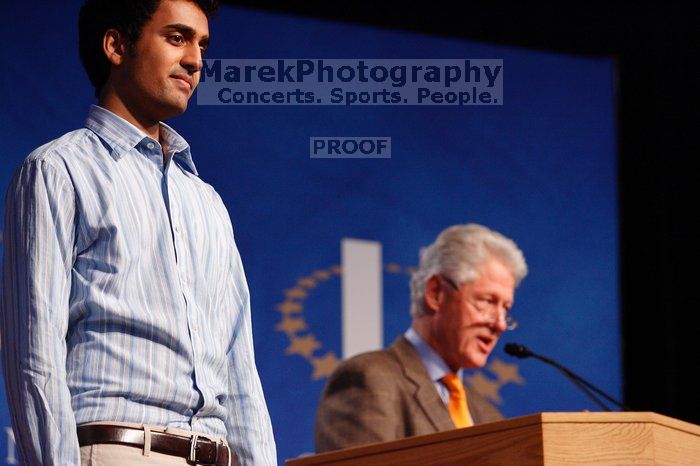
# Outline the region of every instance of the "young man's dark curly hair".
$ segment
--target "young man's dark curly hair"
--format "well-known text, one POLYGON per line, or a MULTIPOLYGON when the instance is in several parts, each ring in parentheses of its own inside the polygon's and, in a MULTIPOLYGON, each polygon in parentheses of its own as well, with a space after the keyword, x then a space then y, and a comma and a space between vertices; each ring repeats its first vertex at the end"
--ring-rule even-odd
MULTIPOLYGON (((162 0, 87 0, 81 8, 78 21, 79 37, 79 51, 81 60, 91 82, 95 89, 95 94, 98 98, 109 76, 110 64, 103 52, 102 46, 105 32, 110 29, 115 29, 124 35, 132 48, 137 43, 144 25, 154 14, 162 0)), ((190 0, 196 4, 209 19, 218 9, 218 0, 190 0)))

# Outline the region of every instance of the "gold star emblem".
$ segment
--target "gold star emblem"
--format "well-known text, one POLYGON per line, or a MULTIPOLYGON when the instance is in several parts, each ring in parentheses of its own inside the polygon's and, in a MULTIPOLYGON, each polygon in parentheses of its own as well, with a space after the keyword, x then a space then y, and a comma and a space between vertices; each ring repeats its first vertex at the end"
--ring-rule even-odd
POLYGON ((294 318, 286 316, 284 319, 275 326, 275 330, 282 331, 289 336, 296 334, 299 330, 304 330, 308 327, 303 318, 294 318))
POLYGON ((321 343, 316 340, 314 334, 309 334, 308 336, 300 337, 292 337, 290 346, 285 350, 286 354, 299 354, 305 357, 309 358, 315 350, 321 347, 321 343))
POLYGON ((293 287, 295 288, 291 288, 284 291, 285 294, 288 299, 293 298, 306 298, 306 297, 308 293, 302 288, 298 287, 293 287))
POLYGON ((499 394, 499 390, 501 385, 497 382, 484 376, 482 372, 478 372, 467 378, 468 383, 479 393, 497 404, 501 404, 502 400, 499 394))
POLYGON ((397 274, 401 272, 401 268, 398 264, 394 263, 389 263, 385 265, 385 270, 389 273, 397 274))
POLYGON ((295 312, 299 312, 303 310, 303 308, 301 304, 291 301, 286 301, 277 305, 275 308, 285 315, 288 315, 295 312))
POLYGON ((317 380, 321 378, 329 376, 335 369, 340 363, 340 361, 333 352, 328 352, 324 356, 311 359, 311 362, 313 366, 313 372, 312 376, 313 380, 317 380))
POLYGON ((327 271, 323 270, 318 270, 314 272, 313 276, 320 280, 324 281, 329 279, 331 274, 327 271))
POLYGON ((492 362, 488 366, 489 371, 496 375, 501 384, 505 384, 511 382, 521 385, 525 383, 524 379, 520 375, 518 371, 518 365, 514 364, 506 363, 495 357, 492 362))
POLYGON ((297 281, 297 285, 300 286, 307 288, 315 288, 318 281, 311 277, 305 277, 303 278, 302 278, 297 281))

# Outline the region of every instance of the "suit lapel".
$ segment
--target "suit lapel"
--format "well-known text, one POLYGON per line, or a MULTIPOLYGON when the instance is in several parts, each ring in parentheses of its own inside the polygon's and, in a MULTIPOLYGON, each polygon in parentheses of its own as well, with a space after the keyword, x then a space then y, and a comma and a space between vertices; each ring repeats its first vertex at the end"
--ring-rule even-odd
POLYGON ((474 390, 467 382, 463 380, 463 382, 467 398, 468 409, 472 418, 474 425, 481 423, 481 417, 479 407, 479 400, 474 390))
POLYGON ((455 428, 454 424, 444 403, 440 397, 429 375, 418 354, 409 341, 403 336, 399 336, 391 346, 392 351, 394 352, 402 366, 407 379, 415 386, 414 396, 417 403, 424 412, 437 431, 441 431, 450 430, 455 428))

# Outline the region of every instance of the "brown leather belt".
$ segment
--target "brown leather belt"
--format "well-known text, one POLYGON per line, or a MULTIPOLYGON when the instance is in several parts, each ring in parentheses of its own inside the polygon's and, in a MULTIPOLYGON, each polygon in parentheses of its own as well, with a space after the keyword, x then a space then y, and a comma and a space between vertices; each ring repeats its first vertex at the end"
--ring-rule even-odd
MULTIPOLYGON (((230 453, 227 446, 218 442, 194 435, 190 437, 155 431, 150 431, 151 441, 151 451, 184 458, 195 464, 203 464, 219 466, 228 466, 230 453)), ((105 425, 90 425, 78 426, 77 431, 80 446, 87 446, 95 444, 118 444, 142 448, 144 447, 145 434, 143 429, 119 426, 105 425)), ((236 466, 237 462, 235 458, 231 458, 231 466, 236 466)))

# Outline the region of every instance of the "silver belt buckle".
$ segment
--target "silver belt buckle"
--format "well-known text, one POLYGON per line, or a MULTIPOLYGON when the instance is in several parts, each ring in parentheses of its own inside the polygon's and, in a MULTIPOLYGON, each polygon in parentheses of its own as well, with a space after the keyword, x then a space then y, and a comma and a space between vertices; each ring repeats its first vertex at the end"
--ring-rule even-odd
POLYGON ((188 460, 189 461, 196 464, 196 460, 197 442, 199 437, 198 434, 193 434, 193 435, 190 441, 190 451, 189 455, 188 460))

